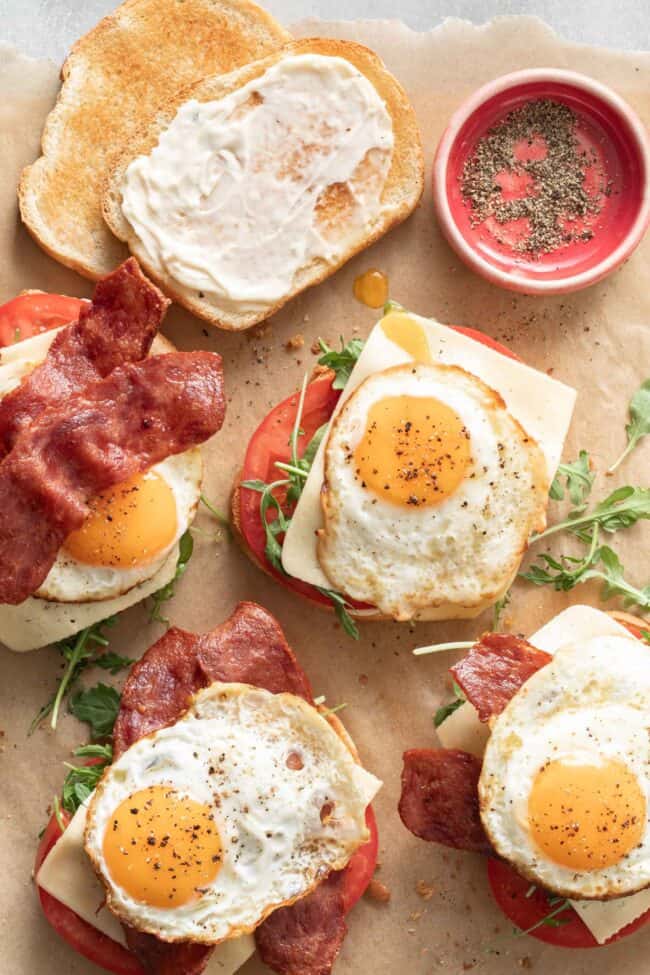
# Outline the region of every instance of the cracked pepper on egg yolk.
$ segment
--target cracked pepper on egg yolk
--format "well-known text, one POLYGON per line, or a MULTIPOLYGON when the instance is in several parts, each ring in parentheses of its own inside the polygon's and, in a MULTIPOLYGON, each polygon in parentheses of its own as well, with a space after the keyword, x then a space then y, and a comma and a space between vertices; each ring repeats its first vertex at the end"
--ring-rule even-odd
POLYGON ((221 840, 210 807, 173 791, 169 786, 155 785, 134 794, 122 802, 112 815, 104 836, 103 853, 112 880, 136 901, 158 908, 181 906, 198 899, 204 888, 213 883, 220 869, 222 858, 221 840))
POLYGON ((539 848, 556 864, 578 871, 590 871, 614 866, 641 842, 646 823, 646 799, 637 779, 627 766, 615 759, 596 765, 576 765, 556 760, 545 765, 536 776, 528 802, 528 817, 533 837, 539 848))
POLYGON ((138 474, 127 481, 108 488, 89 501, 90 511, 82 526, 67 537, 64 548, 74 558, 86 564, 123 568, 145 565, 174 543, 177 532, 177 510, 173 490, 164 478, 154 471, 138 474))
POLYGON ((430 506, 440 503, 452 494, 464 479, 471 459, 469 434, 461 419, 451 407, 434 397, 402 396, 385 397, 374 403, 368 413, 365 431, 355 450, 354 459, 357 478, 363 486, 382 498, 400 506, 430 506))

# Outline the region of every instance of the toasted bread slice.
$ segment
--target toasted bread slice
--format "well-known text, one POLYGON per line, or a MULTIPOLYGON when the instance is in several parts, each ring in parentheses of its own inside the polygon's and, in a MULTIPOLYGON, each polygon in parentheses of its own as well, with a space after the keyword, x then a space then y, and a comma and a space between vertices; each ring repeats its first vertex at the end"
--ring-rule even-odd
MULTIPOLYGON (((419 202, 423 188, 423 157, 420 136, 414 111, 404 90, 373 52, 357 44, 341 40, 313 38, 290 43, 281 51, 222 77, 210 77, 174 95, 129 142, 106 183, 103 205, 105 219, 117 237, 126 242, 150 276, 171 297, 199 317, 216 326, 232 331, 248 328, 273 314, 296 294, 326 278, 357 253, 364 249, 410 215, 419 202), (174 118, 180 106, 192 99, 207 103, 220 99, 257 78, 281 59, 304 54, 313 54, 346 59, 365 75, 383 100, 392 119, 394 146, 390 169, 383 187, 379 213, 335 262, 316 257, 296 272, 290 290, 274 305, 254 310, 220 306, 217 299, 187 287, 154 265, 143 243, 122 213, 122 187, 126 169, 135 157, 150 153, 174 118)), ((340 219, 335 194, 326 207, 332 223, 340 219)))
POLYGON ((62 86, 56 105, 47 120, 42 139, 42 156, 23 172, 19 188, 19 201, 22 218, 30 233, 50 256, 94 280, 112 271, 128 255, 125 247, 111 235, 101 215, 101 191, 109 166, 117 150, 131 138, 132 132, 177 90, 211 74, 227 72, 279 49, 291 36, 251 0, 127 0, 75 44, 61 71, 62 86))

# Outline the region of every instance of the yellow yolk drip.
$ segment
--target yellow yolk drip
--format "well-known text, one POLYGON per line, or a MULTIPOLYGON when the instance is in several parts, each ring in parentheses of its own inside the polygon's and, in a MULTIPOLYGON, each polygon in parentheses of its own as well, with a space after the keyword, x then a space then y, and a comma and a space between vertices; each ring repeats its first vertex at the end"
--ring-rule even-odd
POLYGON ((356 277, 354 283, 353 292, 356 299, 370 308, 380 308, 385 304, 388 298, 388 279, 386 275, 375 269, 371 269, 356 277))
POLYGON ((103 853, 112 881, 135 900, 153 907, 176 907, 198 899, 205 887, 213 883, 221 866, 222 846, 210 807, 178 794, 168 787, 159 785, 149 787, 129 797, 116 809, 106 830, 103 843, 103 853))
POLYGON ((64 546, 67 552, 81 563, 119 568, 129 568, 149 563, 173 543, 177 533, 177 514, 174 494, 167 481, 155 472, 148 472, 105 490, 90 501, 91 510, 82 527, 69 535, 64 546))
POLYGON ((397 345, 417 362, 428 364, 433 362, 425 332, 421 325, 406 313, 394 312, 384 318, 381 323, 382 330, 388 339, 397 345))
POLYGON ((368 413, 365 431, 355 450, 354 459, 357 477, 363 486, 382 498, 401 506, 429 506, 439 503, 452 494, 462 481, 470 461, 470 436, 455 411, 441 401, 429 397, 395 396, 382 399, 373 404, 368 413))
POLYGON ((538 847, 556 864, 578 871, 591 871, 615 865, 641 841, 646 821, 646 801, 637 779, 622 762, 612 761, 597 765, 575 765, 554 761, 544 766, 536 777, 528 802, 528 816, 533 838, 538 847))

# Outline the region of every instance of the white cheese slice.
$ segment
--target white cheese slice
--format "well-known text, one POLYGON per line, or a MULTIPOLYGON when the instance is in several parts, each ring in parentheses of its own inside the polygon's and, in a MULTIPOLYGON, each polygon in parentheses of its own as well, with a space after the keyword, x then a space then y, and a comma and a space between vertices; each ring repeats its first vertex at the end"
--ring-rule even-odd
MULTIPOLYGON (((606 613, 585 605, 575 605, 562 612, 529 638, 531 645, 552 654, 569 644, 585 642, 595 637, 611 635, 635 640, 628 630, 606 613)), ((650 889, 639 893, 607 902, 575 901, 570 902, 600 945, 619 931, 650 909, 650 889)), ((480 721, 474 707, 467 701, 438 728, 438 737, 443 747, 461 749, 482 757, 489 733, 488 725, 480 721)))
MULTIPOLYGON (((102 885, 92 868, 84 849, 83 840, 88 807, 84 805, 79 808, 62 836, 52 849, 42 865, 36 877, 37 884, 91 925, 118 943, 126 945, 124 933, 119 921, 104 905, 105 895, 102 885)), ((252 936, 245 935, 239 938, 224 942, 216 947, 206 970, 206 975, 234 975, 255 951, 255 943, 252 936)))
MULTIPOLYGON (((576 399, 575 390, 448 327, 431 320, 408 313, 424 329, 433 361, 449 365, 458 365, 482 380, 502 396, 510 413, 538 443, 547 461, 549 480, 553 477, 560 459, 576 399)), ((317 561, 316 533, 322 526, 320 495, 324 474, 324 454, 327 438, 323 438, 283 544, 282 563, 287 573, 313 585, 330 588, 331 584, 317 561)), ((352 393, 368 376, 394 366, 414 361, 411 356, 386 336, 379 321, 371 333, 338 402, 334 416, 352 393)))
POLYGON ((176 544, 159 570, 151 577, 122 595, 112 599, 79 603, 69 603, 57 602, 31 597, 17 605, 0 604, 0 641, 11 650, 18 652, 29 651, 66 638, 93 624, 119 613, 143 600, 170 582, 176 571, 179 549, 176 544))

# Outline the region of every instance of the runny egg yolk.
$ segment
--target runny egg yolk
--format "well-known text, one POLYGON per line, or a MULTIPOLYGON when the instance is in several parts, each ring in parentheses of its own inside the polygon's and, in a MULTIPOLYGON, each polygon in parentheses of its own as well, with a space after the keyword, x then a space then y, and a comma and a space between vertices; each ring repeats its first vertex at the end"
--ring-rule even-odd
POLYGON ((69 535, 64 546, 67 552, 77 560, 86 564, 123 568, 145 565, 174 543, 177 532, 177 514, 174 494, 168 482, 154 470, 133 477, 100 493, 89 502, 90 512, 81 528, 69 535))
POLYGON ((168 786, 156 785, 137 792, 122 802, 111 818, 104 835, 103 854, 112 880, 136 901, 158 908, 180 906, 198 899, 206 886, 213 883, 221 867, 222 849, 220 838, 210 807, 177 793, 168 786))
POLYGON ((534 842, 554 863, 578 871, 591 871, 613 866, 638 845, 644 832, 646 819, 646 798, 635 775, 621 762, 614 760, 595 765, 575 765, 558 760, 547 763, 537 775, 528 802, 528 817, 534 842))
POLYGON ((392 312, 383 319, 381 324, 382 330, 388 339, 401 348, 415 361, 426 364, 432 364, 433 360, 431 354, 426 333, 420 324, 407 314, 403 312, 392 312))
POLYGON ((456 412, 446 404, 434 398, 402 395, 384 398, 374 403, 368 413, 364 433, 356 448, 354 457, 356 475, 362 486, 384 499, 400 506, 428 506, 438 504, 453 493, 464 478, 471 458, 469 434, 456 412))

